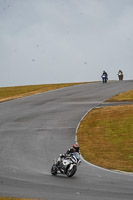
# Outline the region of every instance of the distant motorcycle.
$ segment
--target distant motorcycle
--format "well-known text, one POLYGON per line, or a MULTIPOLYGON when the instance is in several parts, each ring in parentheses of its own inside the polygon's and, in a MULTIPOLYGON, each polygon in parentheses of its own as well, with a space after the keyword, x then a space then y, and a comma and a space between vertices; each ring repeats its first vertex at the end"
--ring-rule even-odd
POLYGON ((51 173, 52 175, 63 174, 67 175, 68 177, 72 177, 76 172, 77 171, 77 167, 81 162, 79 155, 79 153, 72 153, 71 155, 67 156, 66 156, 63 158, 62 159, 58 165, 58 161, 56 159, 55 161, 53 165, 52 164, 51 173))
POLYGON ((103 83, 107 83, 108 78, 104 75, 102 75, 102 79, 103 83))

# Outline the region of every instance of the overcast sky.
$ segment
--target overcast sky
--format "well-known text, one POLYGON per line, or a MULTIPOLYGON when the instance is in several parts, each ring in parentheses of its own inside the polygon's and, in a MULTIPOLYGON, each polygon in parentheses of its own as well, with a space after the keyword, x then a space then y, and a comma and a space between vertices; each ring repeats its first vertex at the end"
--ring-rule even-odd
POLYGON ((23 85, 31 85, 36 84, 76 82, 93 81, 100 81, 103 70, 107 71, 110 80, 117 80, 117 74, 119 69, 123 70, 124 74, 124 79, 133 79, 133 0, 0 0, 0 87, 23 85))

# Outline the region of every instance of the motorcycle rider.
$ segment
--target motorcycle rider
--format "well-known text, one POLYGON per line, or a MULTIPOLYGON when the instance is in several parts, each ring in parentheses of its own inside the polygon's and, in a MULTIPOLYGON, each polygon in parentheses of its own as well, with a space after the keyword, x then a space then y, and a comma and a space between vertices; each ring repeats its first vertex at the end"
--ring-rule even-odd
POLYGON ((117 76, 118 74, 119 81, 122 81, 123 79, 123 74, 122 70, 119 70, 117 76))
MULTIPOLYGON (((65 157, 67 156, 71 156, 72 153, 78 153, 80 156, 80 147, 76 144, 74 144, 70 149, 69 148, 65 154, 60 154, 59 158, 57 160, 56 166, 59 167, 60 167, 60 164, 65 157)), ((79 165, 81 162, 81 160, 79 160, 79 165)))
POLYGON ((75 153, 73 152, 78 152, 80 155, 80 151, 79 153, 80 149, 79 146, 76 144, 75 144, 68 150, 67 150, 66 154, 75 153))
POLYGON ((108 75, 106 71, 103 71, 103 73, 101 77, 102 77, 102 79, 103 83, 107 83, 108 77, 108 75))

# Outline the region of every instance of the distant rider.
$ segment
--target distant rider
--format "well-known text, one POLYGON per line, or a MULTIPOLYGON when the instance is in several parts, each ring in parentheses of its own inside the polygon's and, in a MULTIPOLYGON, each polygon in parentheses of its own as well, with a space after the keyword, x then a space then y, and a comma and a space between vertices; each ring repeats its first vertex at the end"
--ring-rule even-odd
POLYGON ((101 77, 102 77, 102 79, 103 83, 107 83, 108 77, 108 75, 106 71, 103 71, 103 73, 101 77))
POLYGON ((119 69, 118 74, 119 81, 122 81, 123 79, 123 73, 121 69, 120 71, 119 69))

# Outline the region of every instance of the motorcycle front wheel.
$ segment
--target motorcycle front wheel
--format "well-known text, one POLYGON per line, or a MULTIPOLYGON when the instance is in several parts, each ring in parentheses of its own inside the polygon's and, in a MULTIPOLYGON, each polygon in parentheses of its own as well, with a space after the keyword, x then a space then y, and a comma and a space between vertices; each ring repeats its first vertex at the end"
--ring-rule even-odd
POLYGON ((67 173, 66 173, 68 177, 71 177, 75 174, 77 170, 77 166, 75 165, 73 165, 72 169, 69 169, 68 167, 67 173))
POLYGON ((53 175, 57 175, 57 168, 55 164, 54 163, 51 169, 51 174, 53 175))

